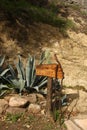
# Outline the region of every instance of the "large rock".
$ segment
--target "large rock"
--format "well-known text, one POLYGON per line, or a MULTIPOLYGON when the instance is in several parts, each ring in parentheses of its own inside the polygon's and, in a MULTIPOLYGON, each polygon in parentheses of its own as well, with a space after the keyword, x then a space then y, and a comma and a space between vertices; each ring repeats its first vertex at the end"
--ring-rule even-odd
POLYGON ((28 112, 31 113, 36 114, 40 112, 41 110, 41 109, 40 105, 34 104, 30 104, 28 108, 28 112))
POLYGON ((11 97, 9 101, 9 106, 14 107, 26 107, 24 106, 28 105, 29 101, 28 100, 24 98, 19 96, 14 96, 16 97, 11 97))
POLYGON ((4 96, 4 98, 8 103, 11 97, 15 97, 19 95, 17 94, 12 94, 14 93, 7 95, 4 96))
POLYGON ((33 93, 31 94, 30 94, 26 97, 25 98, 31 103, 36 103, 37 99, 36 95, 37 94, 33 93))
MULTIPOLYGON (((54 54, 55 53, 56 53, 61 64, 64 72, 64 77, 63 84, 66 86, 73 86, 73 87, 78 85, 79 86, 84 86, 86 90, 87 88, 87 59, 87 35, 83 33, 77 33, 72 31, 68 31, 69 38, 63 39, 62 38, 59 42, 57 39, 51 40, 50 41, 50 45, 51 43, 52 47, 44 47, 43 50, 47 50, 47 49, 54 54)), ((51 58, 53 63, 56 61, 51 58)))
POLYGON ((79 92, 79 97, 77 102, 76 107, 80 112, 87 112, 87 92, 85 92, 81 90, 79 92))
POLYGON ((36 95, 38 101, 44 101, 45 99, 46 98, 42 95, 38 93, 36 95))
POLYGON ((71 99, 70 100, 70 103, 68 107, 68 110, 71 111, 78 112, 82 113, 87 112, 87 92, 80 90, 78 90, 68 89, 66 87, 65 92, 67 94, 67 98, 71 99))
POLYGON ((1 114, 6 111, 6 110, 8 106, 8 102, 6 100, 2 99, 0 99, 0 114, 1 114))
POLYGON ((67 130, 81 130, 80 127, 70 120, 66 120, 68 121, 65 121, 65 125, 67 128, 67 130))

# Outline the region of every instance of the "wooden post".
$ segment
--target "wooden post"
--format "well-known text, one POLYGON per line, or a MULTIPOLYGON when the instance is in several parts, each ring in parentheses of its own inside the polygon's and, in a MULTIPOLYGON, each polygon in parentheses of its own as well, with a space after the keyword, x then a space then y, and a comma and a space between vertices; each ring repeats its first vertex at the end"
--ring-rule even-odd
POLYGON ((51 117, 52 109, 52 83, 53 79, 48 77, 47 92, 47 98, 46 111, 48 117, 51 117))
POLYGON ((58 64, 43 64, 36 66, 36 75, 47 76, 48 77, 47 92, 47 100, 46 109, 46 113, 48 117, 52 117, 52 85, 53 79, 51 78, 59 79, 60 81, 60 85, 62 82, 61 81, 63 80, 64 76, 63 70, 59 61, 58 60, 57 56, 55 54, 55 58, 58 64))

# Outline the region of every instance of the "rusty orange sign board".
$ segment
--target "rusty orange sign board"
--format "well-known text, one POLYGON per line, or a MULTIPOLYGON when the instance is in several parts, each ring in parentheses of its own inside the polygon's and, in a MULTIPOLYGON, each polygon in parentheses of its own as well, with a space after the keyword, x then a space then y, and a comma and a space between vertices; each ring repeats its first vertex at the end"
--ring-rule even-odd
POLYGON ((36 75, 44 76, 53 77, 51 78, 56 78, 63 79, 64 74, 63 73, 62 69, 59 65, 58 67, 58 64, 44 64, 36 66, 36 75))

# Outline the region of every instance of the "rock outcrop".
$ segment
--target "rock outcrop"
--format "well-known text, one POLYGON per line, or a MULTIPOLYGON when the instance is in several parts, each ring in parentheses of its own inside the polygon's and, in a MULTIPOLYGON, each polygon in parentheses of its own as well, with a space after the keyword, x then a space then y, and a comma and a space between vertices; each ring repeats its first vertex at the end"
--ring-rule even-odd
POLYGON ((67 39, 69 38, 61 40, 58 42, 56 39, 56 43, 54 40, 53 47, 51 48, 49 48, 49 50, 56 53, 62 65, 64 72, 64 85, 69 86, 84 86, 87 90, 87 79, 86 81, 87 73, 87 50, 86 52, 87 48, 87 35, 82 33, 78 33, 70 31, 69 33, 69 37, 71 38, 67 39))

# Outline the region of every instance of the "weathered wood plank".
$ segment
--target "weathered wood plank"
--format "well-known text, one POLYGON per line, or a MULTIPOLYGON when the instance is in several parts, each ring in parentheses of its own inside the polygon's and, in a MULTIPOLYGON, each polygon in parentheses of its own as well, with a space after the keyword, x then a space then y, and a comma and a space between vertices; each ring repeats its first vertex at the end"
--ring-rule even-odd
POLYGON ((60 65, 56 64, 44 64, 36 66, 36 75, 45 76, 47 76, 53 78, 63 79, 64 78, 64 74, 62 69, 60 65))

